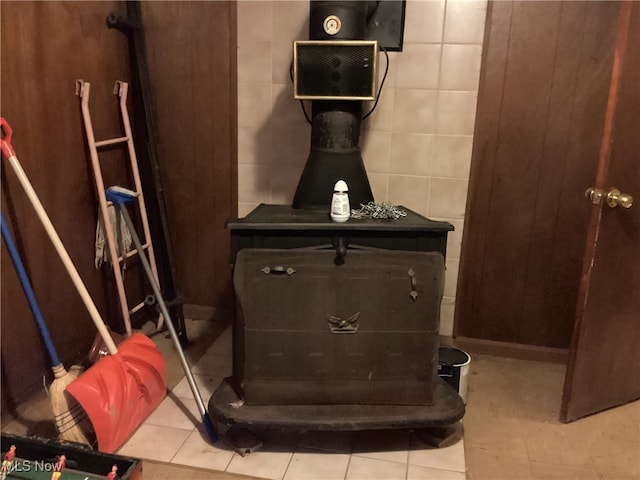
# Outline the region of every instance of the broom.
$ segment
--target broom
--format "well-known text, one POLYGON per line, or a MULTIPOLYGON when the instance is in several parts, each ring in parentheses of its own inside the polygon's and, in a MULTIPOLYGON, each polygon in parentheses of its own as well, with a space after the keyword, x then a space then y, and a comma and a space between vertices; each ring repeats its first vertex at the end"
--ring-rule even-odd
POLYGON ((42 336, 51 360, 54 379, 49 388, 49 394, 57 431, 61 439, 91 445, 80 424, 84 424, 88 433, 91 428, 87 415, 78 403, 69 395, 65 391, 67 385, 76 379, 83 371, 82 366, 72 366, 68 372, 59 359, 36 299, 34 293, 10 231, 3 214, 0 213, 0 221, 1 233, 30 307, 42 336))

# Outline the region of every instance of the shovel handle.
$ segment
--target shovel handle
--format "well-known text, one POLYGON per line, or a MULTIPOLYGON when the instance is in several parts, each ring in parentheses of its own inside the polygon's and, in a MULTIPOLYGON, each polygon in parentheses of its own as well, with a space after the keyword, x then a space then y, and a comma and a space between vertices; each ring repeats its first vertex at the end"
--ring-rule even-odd
POLYGON ((16 175, 54 246, 85 305, 110 354, 115 355, 118 350, 112 338, 93 301, 54 227, 28 178, 23 170, 11 145, 10 140, 12 131, 11 128, 4 118, 0 118, 0 125, 3 131, 7 133, 1 144, 2 152, 6 157, 14 170, 16 175))
POLYGON ((11 127, 4 117, 0 117, 0 127, 2 130, 3 137, 0 141, 0 146, 2 153, 7 159, 11 157, 16 155, 11 143, 12 134, 13 132, 11 127))
POLYGON ((0 211, 0 230, 11 259, 33 315, 39 329, 52 363, 52 368, 61 364, 43 316, 42 312, 36 299, 34 291, 16 245, 12 234, 3 214, 0 211))
POLYGON ((200 393, 186 358, 165 303, 162 297, 160 287, 155 278, 149 262, 126 207, 127 199, 124 197, 113 196, 112 199, 119 210, 131 234, 132 239, 139 253, 139 257, 141 261, 161 312, 167 321, 166 324, 177 351, 180 360, 185 374, 198 408, 205 429, 211 441, 216 442, 218 438, 211 419, 208 414, 200 393))

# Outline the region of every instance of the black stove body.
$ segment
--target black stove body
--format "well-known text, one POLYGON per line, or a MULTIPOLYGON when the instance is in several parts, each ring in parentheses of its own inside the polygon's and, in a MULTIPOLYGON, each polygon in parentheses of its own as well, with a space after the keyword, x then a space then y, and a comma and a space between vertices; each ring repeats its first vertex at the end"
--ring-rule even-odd
POLYGON ((328 212, 315 209, 303 210, 281 205, 261 205, 245 218, 227 222, 231 235, 237 309, 233 330, 233 374, 216 390, 209 403, 210 413, 217 422, 247 426, 341 430, 436 426, 452 424, 464 415, 464 404, 456 392, 437 376, 439 314, 444 281, 444 261, 447 233, 453 229, 450 223, 431 221, 407 209, 407 216, 396 220, 352 219, 342 224, 331 222, 328 212))

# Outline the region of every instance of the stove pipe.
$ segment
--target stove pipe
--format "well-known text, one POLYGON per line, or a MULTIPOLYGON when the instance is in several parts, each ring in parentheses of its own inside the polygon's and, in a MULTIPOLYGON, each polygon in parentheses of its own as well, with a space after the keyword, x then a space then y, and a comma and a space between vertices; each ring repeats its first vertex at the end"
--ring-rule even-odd
MULTIPOLYGON (((374 200, 359 146, 362 117, 362 100, 312 100, 311 145, 309 155, 295 193, 292 208, 329 208, 334 185, 339 180, 344 180, 348 186, 351 205, 356 207, 374 200)), ((367 20, 377 6, 377 2, 359 1, 312 1, 310 7, 309 40, 364 40, 367 20), (339 30, 326 27, 333 17, 338 19, 339 30)), ((349 81, 349 74, 342 75, 340 58, 337 56, 332 62, 332 81, 337 83, 349 81)))

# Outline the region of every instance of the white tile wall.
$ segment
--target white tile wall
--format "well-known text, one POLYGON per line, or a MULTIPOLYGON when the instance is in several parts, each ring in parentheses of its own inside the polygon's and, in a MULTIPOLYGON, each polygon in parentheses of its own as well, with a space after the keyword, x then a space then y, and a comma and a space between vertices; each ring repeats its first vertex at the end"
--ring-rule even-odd
POLYGON ((237 5, 238 39, 239 42, 246 39, 272 41, 273 39, 273 2, 265 1, 239 1, 237 5))
POLYGON ((409 133, 435 133, 436 129, 436 117, 438 102, 438 90, 396 89, 393 113, 393 131, 409 133))
POLYGON ((404 41, 408 44, 415 43, 437 43, 441 42, 444 28, 445 0, 426 1, 416 0, 408 0, 406 5, 404 41))
POLYGON ((389 175, 388 199, 393 203, 397 205, 402 205, 422 215, 426 215, 429 196, 430 184, 431 178, 424 176, 398 175, 389 175))
POLYGON ((447 10, 444 25, 444 42, 448 43, 475 44, 483 44, 486 9, 486 1, 482 0, 478 1, 468 0, 447 0, 447 10))
POLYGON ((437 115, 437 134, 473 135, 474 130, 475 112, 477 100, 477 92, 455 91, 448 91, 442 90, 438 92, 437 115))
POLYGON ((258 83, 271 84, 272 80, 272 42, 268 41, 259 41, 245 38, 238 41, 237 54, 237 74, 238 82, 245 83, 258 83))
MULTIPOLYGON (((396 94, 396 90, 389 85, 387 89, 388 79, 384 84, 383 89, 378 98, 378 102, 373 113, 364 120, 362 125, 364 130, 383 131, 391 132, 393 129, 393 116, 396 94)), ((364 111, 368 113, 373 109, 373 101, 365 105, 364 111)), ((394 65, 393 59, 389 64, 394 65)), ((365 146, 361 144, 361 149, 365 146)))
POLYGON ((431 189, 429 199, 428 217, 434 217, 463 218, 466 204, 467 184, 467 179, 462 178, 449 178, 433 177, 431 180, 431 189))
POLYGON ((437 177, 468 178, 470 164, 469 160, 472 152, 473 136, 451 135, 435 135, 431 163, 431 175, 437 177))
POLYGON ((391 153, 389 173, 400 174, 406 174, 420 176, 429 176, 434 136, 427 134, 403 133, 392 133, 391 153))
MULTIPOLYGON (((403 52, 389 52, 390 67, 376 110, 362 123, 361 150, 375 199, 403 205, 431 218, 445 220, 454 224, 456 231, 449 234, 448 251, 447 289, 441 312, 441 334, 451 334, 455 291, 472 147, 487 0, 407 0, 403 52)), ((308 39, 308 1, 243 1, 238 2, 238 99, 239 215, 245 215, 261 202, 283 204, 290 204, 308 153, 310 128, 297 101, 293 97, 289 73, 293 40, 308 39)), ((381 81, 386 63, 386 57, 381 53, 379 61, 381 81)), ((365 113, 371 109, 373 102, 367 102, 362 106, 365 113)))
POLYGON ((392 133, 387 131, 365 130, 362 134, 361 140, 362 146, 362 154, 365 164, 366 169, 368 174, 375 173, 385 174, 389 173, 391 155, 392 137, 392 133))
POLYGON ((440 81, 439 88, 445 90, 477 91, 480 68, 482 49, 482 45, 452 44, 445 44, 442 48, 442 59, 440 71, 440 81))
POLYGON ((270 167, 259 165, 239 165, 238 172, 238 180, 239 202, 248 203, 270 203, 270 167))
POLYGON ((272 88, 271 84, 247 82, 248 83, 238 83, 238 125, 241 126, 251 125, 263 128, 271 123, 272 107, 273 109, 271 92, 272 88))
POLYGON ((249 125, 238 125, 238 159, 239 165, 252 165, 257 164, 270 165, 272 156, 272 135, 271 127, 267 126, 249 125))
POLYGON ((396 88, 419 89, 437 89, 439 78, 442 49, 441 44, 413 44, 409 43, 404 46, 402 55, 396 55, 397 59, 395 63, 396 73, 396 88))

